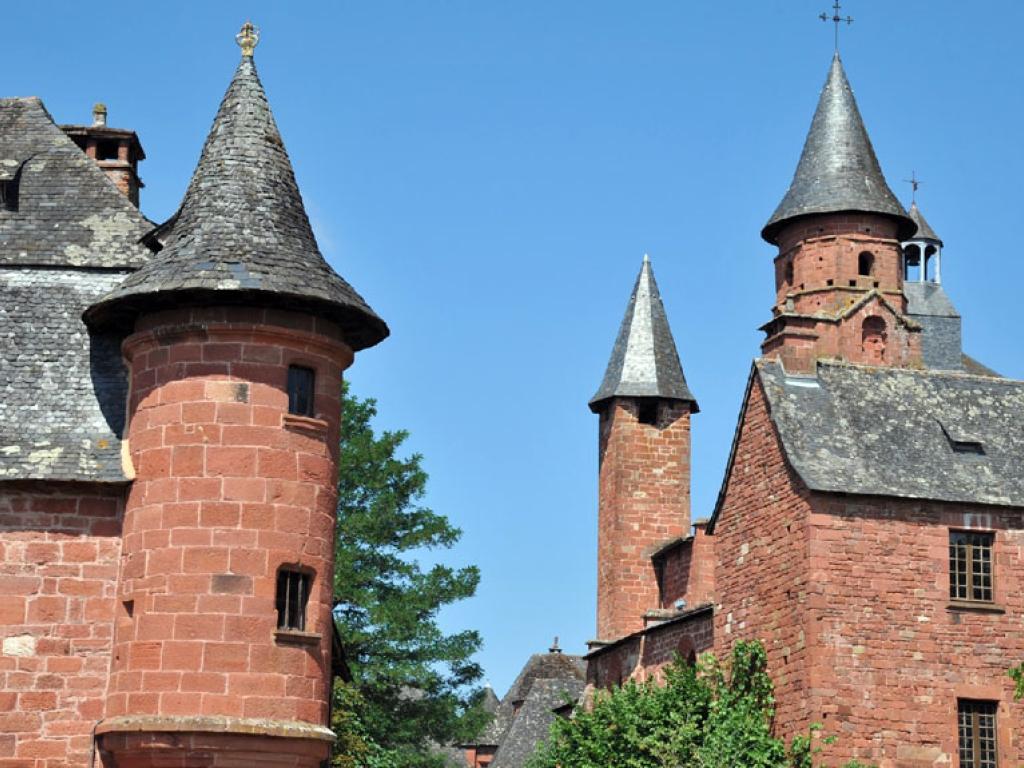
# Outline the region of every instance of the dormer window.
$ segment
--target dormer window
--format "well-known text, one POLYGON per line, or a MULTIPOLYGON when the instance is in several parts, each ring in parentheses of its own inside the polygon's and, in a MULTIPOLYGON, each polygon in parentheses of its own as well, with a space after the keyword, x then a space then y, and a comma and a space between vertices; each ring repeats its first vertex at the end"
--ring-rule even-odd
POLYGON ((939 421, 939 425, 948 441, 951 449, 955 454, 984 456, 986 453, 983 442, 975 435, 971 434, 955 424, 939 421))
POLYGON ((287 387, 288 397, 288 413, 296 415, 310 417, 315 416, 315 373, 313 369, 300 366, 289 366, 287 387))

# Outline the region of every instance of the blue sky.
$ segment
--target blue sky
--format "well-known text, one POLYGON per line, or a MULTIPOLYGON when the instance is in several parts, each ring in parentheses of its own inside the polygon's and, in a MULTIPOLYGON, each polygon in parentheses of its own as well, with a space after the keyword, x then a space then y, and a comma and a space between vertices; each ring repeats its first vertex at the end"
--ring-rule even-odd
MULTIPOLYGON (((789 184, 832 53, 832 29, 817 19, 825 0, 710 1, 496 0, 127 3, 109 0, 101 5, 6 2, 0 12, 4 38, 3 96, 40 95, 58 122, 87 122, 94 101, 106 102, 111 126, 136 129, 146 150, 142 210, 158 222, 176 209, 239 54, 232 36, 248 16, 263 30, 256 60, 325 255, 391 325, 392 338, 359 356, 349 375, 356 393, 379 399, 379 427, 411 429, 410 449, 422 452, 431 478, 428 502, 465 531, 448 562, 480 564, 484 577, 477 597, 443 614, 446 628, 479 628, 487 644, 479 657, 498 693, 503 693, 526 658, 559 635, 564 649, 580 653, 594 629, 597 421, 585 406, 600 379, 644 251, 650 253, 690 384, 702 407, 694 421, 693 516, 708 515, 720 482, 746 376, 773 299, 772 250, 758 234, 789 184)), ((965 346, 972 355, 1006 375, 1024 379, 1019 321, 1024 268, 1018 242, 1024 172, 1020 40, 1024 3, 990 0, 982 9, 954 0, 850 1, 843 9, 857 20, 841 32, 844 63, 889 184, 908 205, 911 170, 924 180, 917 200, 945 243, 943 282, 964 317, 965 346)))

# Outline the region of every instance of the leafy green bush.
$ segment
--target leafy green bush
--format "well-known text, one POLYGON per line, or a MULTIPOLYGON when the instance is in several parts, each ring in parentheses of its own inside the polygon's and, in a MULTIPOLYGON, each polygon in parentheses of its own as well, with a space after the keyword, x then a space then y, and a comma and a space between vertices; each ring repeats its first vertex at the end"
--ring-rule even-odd
MULTIPOLYGON (((556 720, 549 737, 529 762, 528 768, 758 768, 811 768, 817 749, 812 734, 795 738, 789 747, 770 733, 774 710, 773 684, 767 673, 766 653, 760 642, 738 642, 726 666, 707 653, 696 668, 678 659, 664 670, 665 683, 629 681, 621 687, 596 693, 592 706, 578 710, 572 718, 556 720)), ((854 761, 843 768, 872 768, 854 761)))

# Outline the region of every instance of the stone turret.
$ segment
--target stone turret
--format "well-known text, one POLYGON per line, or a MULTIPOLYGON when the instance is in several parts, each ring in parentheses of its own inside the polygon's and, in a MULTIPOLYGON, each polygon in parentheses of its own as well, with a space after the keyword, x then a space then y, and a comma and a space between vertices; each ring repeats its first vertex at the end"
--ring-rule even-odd
POLYGON ((592 411, 600 415, 599 450, 600 454, 598 558, 598 603, 597 642, 611 642, 643 627, 643 613, 658 606, 658 582, 650 557, 656 546, 690 531, 690 416, 699 409, 687 385, 649 259, 645 256, 601 385, 589 404, 592 411))
POLYGON ((106 715, 96 730, 103 757, 121 768, 172 759, 177 766, 318 766, 334 739, 328 727, 332 638, 332 572, 342 373, 357 351, 382 341, 388 328, 320 254, 251 54, 257 32, 248 24, 242 32, 243 57, 219 110, 180 209, 149 238, 159 250, 152 260, 84 313, 93 328, 128 333, 122 347, 130 376, 124 462, 134 479, 125 512, 113 660, 106 715))
POLYGON ((890 189, 883 176, 838 54, 834 56, 791 186, 761 233, 765 240, 779 247, 775 262, 776 298, 772 320, 763 327, 767 337, 762 346, 765 356, 778 357, 789 370, 811 370, 819 357, 880 365, 913 366, 920 361, 919 327, 906 317, 900 242, 913 235, 917 227, 890 189))

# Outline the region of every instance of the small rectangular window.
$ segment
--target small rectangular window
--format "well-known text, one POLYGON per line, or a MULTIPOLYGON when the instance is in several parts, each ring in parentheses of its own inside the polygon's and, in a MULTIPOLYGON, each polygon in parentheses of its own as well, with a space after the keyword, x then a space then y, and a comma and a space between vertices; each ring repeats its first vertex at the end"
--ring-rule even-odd
POLYGON ((997 768, 997 753, 996 722, 997 702, 987 701, 958 700, 958 743, 961 768, 997 768))
POLYGON ((951 531, 949 535, 950 591, 950 600, 963 601, 992 602, 994 598, 993 581, 993 534, 982 532, 951 531))
POLYGON ((276 605, 278 617, 278 629, 304 631, 306 627, 306 610, 308 602, 311 577, 310 573, 289 569, 281 569, 278 573, 276 599, 276 605))
POLYGON ((0 209, 14 212, 18 210, 18 178, 7 180, 0 180, 0 209))
POLYGON ((312 369, 298 366, 290 366, 288 370, 288 381, 287 386, 289 401, 288 410, 292 414, 311 417, 315 415, 314 403, 315 399, 315 373, 312 369))

